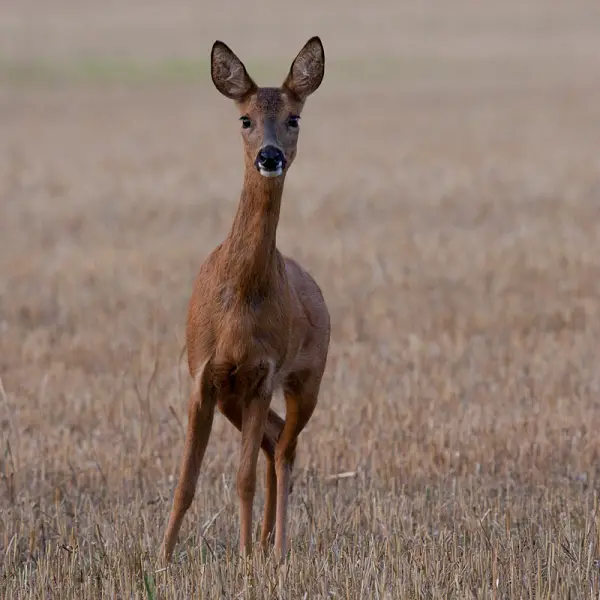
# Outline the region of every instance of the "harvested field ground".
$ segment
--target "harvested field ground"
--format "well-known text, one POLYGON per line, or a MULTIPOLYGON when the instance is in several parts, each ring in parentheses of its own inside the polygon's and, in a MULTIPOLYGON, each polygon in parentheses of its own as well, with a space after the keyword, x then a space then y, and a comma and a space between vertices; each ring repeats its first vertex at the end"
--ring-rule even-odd
MULTIPOLYGON (((600 578, 600 5, 596 2, 369 2, 350 9, 342 1, 300 3, 292 13, 280 3, 202 3, 31 1, 0 10, 0 460, 0 598, 599 598, 600 578), (323 87, 306 103, 297 160, 287 180, 278 239, 280 249, 303 263, 320 283, 332 315, 332 342, 319 404, 300 440, 290 512, 291 553, 284 568, 256 553, 249 565, 239 559, 236 478, 240 435, 218 414, 194 499, 179 538, 174 564, 165 571, 156 557, 167 520, 183 443, 189 383, 182 350, 187 303, 199 264, 228 231, 239 195, 243 168, 236 112, 211 84, 207 58, 214 38, 230 43, 262 85, 280 83, 301 45, 314 33, 323 37, 328 63, 323 87)), ((261 455, 254 527, 259 528, 263 496, 261 455)))

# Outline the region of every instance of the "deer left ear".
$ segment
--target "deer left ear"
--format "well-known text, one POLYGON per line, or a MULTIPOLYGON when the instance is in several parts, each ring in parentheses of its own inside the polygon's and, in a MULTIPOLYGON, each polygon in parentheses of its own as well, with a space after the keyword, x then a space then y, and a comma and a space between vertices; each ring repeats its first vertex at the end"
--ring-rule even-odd
POLYGON ((325 57, 323 45, 319 37, 315 36, 309 40, 295 58, 292 64, 288 75, 283 85, 283 87, 290 91, 298 100, 304 102, 308 96, 318 89, 324 77, 325 57))

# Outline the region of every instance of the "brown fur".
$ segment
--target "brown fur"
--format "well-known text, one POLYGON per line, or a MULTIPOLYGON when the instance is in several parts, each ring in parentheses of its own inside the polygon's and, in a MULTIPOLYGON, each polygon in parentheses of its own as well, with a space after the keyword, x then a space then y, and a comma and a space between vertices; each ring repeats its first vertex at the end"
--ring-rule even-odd
POLYGON ((170 518, 163 544, 164 557, 169 561, 184 515, 192 501, 200 468, 211 430, 215 406, 242 432, 242 446, 237 485, 240 502, 240 550, 244 555, 251 551, 252 507, 256 484, 256 467, 259 448, 264 450, 267 462, 265 514, 261 534, 261 545, 267 546, 276 522, 275 551, 280 558, 286 553, 286 516, 291 473, 298 436, 314 411, 326 362, 330 336, 330 318, 320 289, 310 275, 296 262, 281 255, 276 246, 276 235, 285 176, 296 155, 298 128, 289 125, 289 115, 299 116, 307 96, 316 90, 323 78, 324 54, 320 40, 312 37, 297 56, 281 88, 258 88, 249 76, 243 64, 225 44, 216 41, 212 53, 212 78, 218 90, 236 102, 241 114, 251 120, 252 126, 242 130, 245 154, 245 176, 238 210, 228 236, 210 255, 201 267, 190 302, 187 329, 187 349, 190 374, 195 382, 189 403, 188 427, 180 474, 170 518), (280 176, 269 178, 260 174, 253 164, 257 154, 265 144, 277 145, 286 158, 286 168, 280 176), (282 388, 287 406, 285 421, 269 408, 273 392, 282 388))

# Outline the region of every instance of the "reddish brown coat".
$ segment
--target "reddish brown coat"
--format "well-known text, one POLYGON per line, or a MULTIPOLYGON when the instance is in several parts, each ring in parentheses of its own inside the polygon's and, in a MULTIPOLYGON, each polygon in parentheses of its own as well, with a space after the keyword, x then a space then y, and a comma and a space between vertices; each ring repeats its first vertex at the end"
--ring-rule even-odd
POLYGON ((221 41, 214 44, 211 56, 213 82, 219 91, 236 102, 243 122, 245 172, 239 207, 229 234, 201 266, 190 302, 187 329, 187 349, 190 374, 195 381, 189 404, 186 443, 171 515, 163 544, 164 556, 170 558, 184 515, 192 501, 200 468, 211 430, 215 405, 242 433, 242 446, 237 485, 240 502, 240 551, 245 554, 251 550, 252 506, 256 484, 256 466, 259 447, 263 448, 267 460, 266 501, 261 541, 266 547, 276 523, 275 549, 281 558, 286 552, 286 516, 291 473, 298 435, 307 423, 315 407, 327 357, 330 335, 330 318, 319 286, 297 262, 281 255, 276 246, 276 235, 286 172, 295 159, 298 134, 297 122, 306 99, 321 83, 324 71, 324 53, 320 39, 311 38, 297 56, 281 88, 258 88, 237 56, 221 41), (273 393, 281 387, 287 404, 285 421, 269 408, 273 393), (259 153, 269 147, 281 160, 281 167, 263 169, 259 153))

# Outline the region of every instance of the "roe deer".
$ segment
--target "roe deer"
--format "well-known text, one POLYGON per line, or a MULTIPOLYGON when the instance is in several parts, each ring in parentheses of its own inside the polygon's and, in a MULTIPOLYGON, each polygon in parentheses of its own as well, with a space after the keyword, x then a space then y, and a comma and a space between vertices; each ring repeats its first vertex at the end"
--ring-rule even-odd
POLYGON ((202 264, 190 302, 187 325, 187 354, 193 389, 189 401, 186 440, 173 505, 163 544, 163 557, 169 562, 185 514, 193 499, 199 473, 212 427, 215 405, 242 434, 241 455, 237 479, 240 526, 240 551, 243 556, 251 553, 252 513, 259 448, 264 450, 267 462, 265 510, 260 544, 267 549, 276 523, 275 552, 280 560, 286 553, 286 516, 298 435, 307 424, 315 408, 326 361, 330 337, 330 317, 319 286, 298 263, 281 255, 276 246, 276 235, 285 176, 296 155, 300 114, 307 97, 319 87, 324 75, 324 49, 318 36, 310 39, 296 57, 281 88, 257 87, 243 64, 227 45, 216 40, 211 51, 211 76, 216 89, 234 102, 239 110, 244 151, 245 171, 239 206, 229 234, 202 264), (285 421, 269 408, 274 390, 283 389, 286 406, 285 421))

